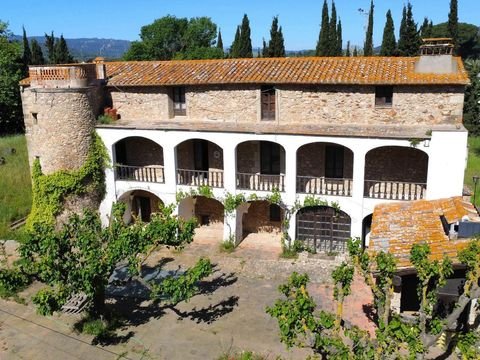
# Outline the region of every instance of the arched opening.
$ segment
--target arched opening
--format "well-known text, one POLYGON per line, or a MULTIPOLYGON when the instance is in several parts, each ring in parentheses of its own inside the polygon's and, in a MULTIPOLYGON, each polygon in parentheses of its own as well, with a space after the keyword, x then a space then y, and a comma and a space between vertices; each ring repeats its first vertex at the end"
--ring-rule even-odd
POLYGON ((126 210, 124 216, 124 220, 126 223, 130 223, 136 220, 140 220, 144 222, 149 222, 151 218, 152 213, 158 212, 164 205, 164 202, 158 197, 154 194, 150 192, 142 190, 133 190, 123 194, 118 200, 126 204, 126 210))
POLYGON ((347 242, 351 235, 351 219, 349 215, 342 211, 328 206, 314 206, 300 209, 297 213, 296 218, 296 239, 302 242, 305 247, 310 249, 315 252, 336 253, 344 253, 347 249, 347 242))
POLYGON ((348 148, 344 146, 332 143, 327 143, 317 142, 304 145, 297 150, 297 183, 296 187, 298 193, 325 195, 344 196, 351 196, 352 189, 353 169, 353 152, 348 148))
POLYGON ((367 153, 365 161, 365 176, 364 197, 373 198, 395 200, 415 200, 424 198, 426 193, 428 166, 428 155, 424 152, 418 149, 409 147, 389 146, 385 146, 371 150, 367 153))
POLYGON ((241 216, 241 231, 239 234, 243 241, 242 246, 248 246, 256 248, 269 247, 279 249, 281 244, 281 237, 282 223, 284 216, 284 211, 279 205, 273 204, 265 200, 256 200, 244 204, 244 206, 240 206, 241 212, 237 212, 237 216, 241 216))
POLYGON ((238 145, 236 150, 237 178, 237 189, 263 191, 271 191, 275 189, 281 191, 285 190, 284 178, 285 170, 285 151, 283 147, 276 143, 268 141, 247 141, 238 145))
POLYGON ((164 163, 163 148, 158 144, 151 140, 141 137, 128 137, 117 142, 114 146, 114 163, 116 180, 124 180, 146 182, 165 183, 164 172, 164 163))
POLYGON ((370 235, 372 223, 373 214, 370 214, 363 219, 362 224, 362 242, 363 248, 367 248, 369 245, 370 235))
POLYGON ((196 186, 207 186, 220 188, 224 186, 224 179, 223 172, 224 168, 223 161, 223 152, 222 148, 212 142, 201 139, 189 139, 176 146, 177 164, 177 184, 181 185, 196 186))
POLYGON ((187 219, 196 218, 198 226, 195 232, 194 241, 198 243, 209 243, 218 242, 223 240, 224 214, 224 207, 222 203, 215 199, 202 196, 196 196, 183 199, 179 204, 178 213, 180 217, 187 219))

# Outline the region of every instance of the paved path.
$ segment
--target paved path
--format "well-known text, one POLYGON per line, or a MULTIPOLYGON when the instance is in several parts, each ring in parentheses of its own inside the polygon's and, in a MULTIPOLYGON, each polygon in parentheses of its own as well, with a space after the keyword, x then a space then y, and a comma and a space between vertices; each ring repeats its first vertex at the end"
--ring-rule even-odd
MULTIPOLYGON (((252 350, 274 360, 278 354, 285 359, 305 359, 308 351, 296 349, 288 350, 279 341, 277 322, 265 313, 265 306, 272 305, 279 296, 277 288, 280 283, 284 282, 292 271, 308 272, 312 280, 309 289, 320 308, 332 310, 332 288, 329 278, 334 262, 304 257, 298 260, 279 260, 273 252, 265 248, 260 252, 254 253, 251 248, 238 250, 231 254, 220 254, 217 246, 192 244, 180 253, 164 249, 150 258, 147 265, 154 268, 165 257, 174 259, 165 265, 165 269, 176 269, 180 264, 190 266, 201 256, 208 256, 217 264, 215 273, 204 285, 205 293, 195 296, 190 302, 180 304, 173 309, 147 301, 119 298, 110 305, 123 312, 127 318, 125 326, 117 332, 117 337, 95 346, 90 345, 92 337, 76 334, 71 330, 75 319, 64 316, 43 317, 35 314, 33 307, 0 300, 0 359, 117 359, 121 354, 130 359, 216 359, 223 353, 233 349, 252 350)), ((362 308, 370 302, 370 294, 361 282, 355 282, 353 296, 348 298, 345 310, 349 321, 364 326, 370 324, 362 308)))

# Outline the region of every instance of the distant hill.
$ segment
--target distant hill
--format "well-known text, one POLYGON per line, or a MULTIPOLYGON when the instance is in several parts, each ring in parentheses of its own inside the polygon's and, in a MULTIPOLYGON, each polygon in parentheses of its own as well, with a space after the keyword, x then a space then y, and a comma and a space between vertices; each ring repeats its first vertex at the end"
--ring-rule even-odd
MULTIPOLYGON (((100 56, 104 57, 109 60, 120 59, 129 48, 131 42, 127 40, 106 39, 96 38, 78 38, 76 39, 65 39, 70 50, 75 59, 81 61, 85 61, 100 56)), ((46 51, 44 46, 45 40, 45 36, 33 36, 28 39, 36 39, 40 44, 44 52, 44 56, 46 56, 46 51)), ((21 41, 22 37, 18 35, 14 35, 12 39, 21 41)))

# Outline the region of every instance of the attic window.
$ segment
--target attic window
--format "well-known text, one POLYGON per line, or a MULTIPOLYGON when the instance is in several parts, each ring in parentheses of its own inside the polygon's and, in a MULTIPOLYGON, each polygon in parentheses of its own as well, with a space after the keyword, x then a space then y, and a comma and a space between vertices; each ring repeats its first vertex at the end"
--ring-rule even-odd
POLYGON ((276 108, 275 102, 276 92, 274 86, 261 86, 261 120, 275 120, 275 106, 276 108))
POLYGON ((393 86, 379 86, 375 87, 375 106, 378 107, 390 107, 392 106, 393 98, 393 86))
POLYGON ((36 125, 38 124, 38 113, 31 113, 33 120, 33 124, 36 125))

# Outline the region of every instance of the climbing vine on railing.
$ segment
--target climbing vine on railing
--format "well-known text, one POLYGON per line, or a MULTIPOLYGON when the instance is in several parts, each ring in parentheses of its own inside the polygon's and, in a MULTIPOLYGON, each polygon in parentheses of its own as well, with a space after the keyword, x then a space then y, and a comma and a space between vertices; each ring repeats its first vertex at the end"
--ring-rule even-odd
POLYGON ((92 133, 92 141, 86 161, 79 169, 69 171, 63 170, 47 175, 43 174, 39 159, 35 159, 32 169, 32 186, 33 194, 32 209, 27 221, 27 229, 32 229, 35 223, 54 224, 56 216, 62 212, 65 200, 69 195, 80 196, 87 194, 94 194, 103 197, 105 190, 105 169, 108 165, 109 160, 107 152, 101 139, 96 133, 92 133))

